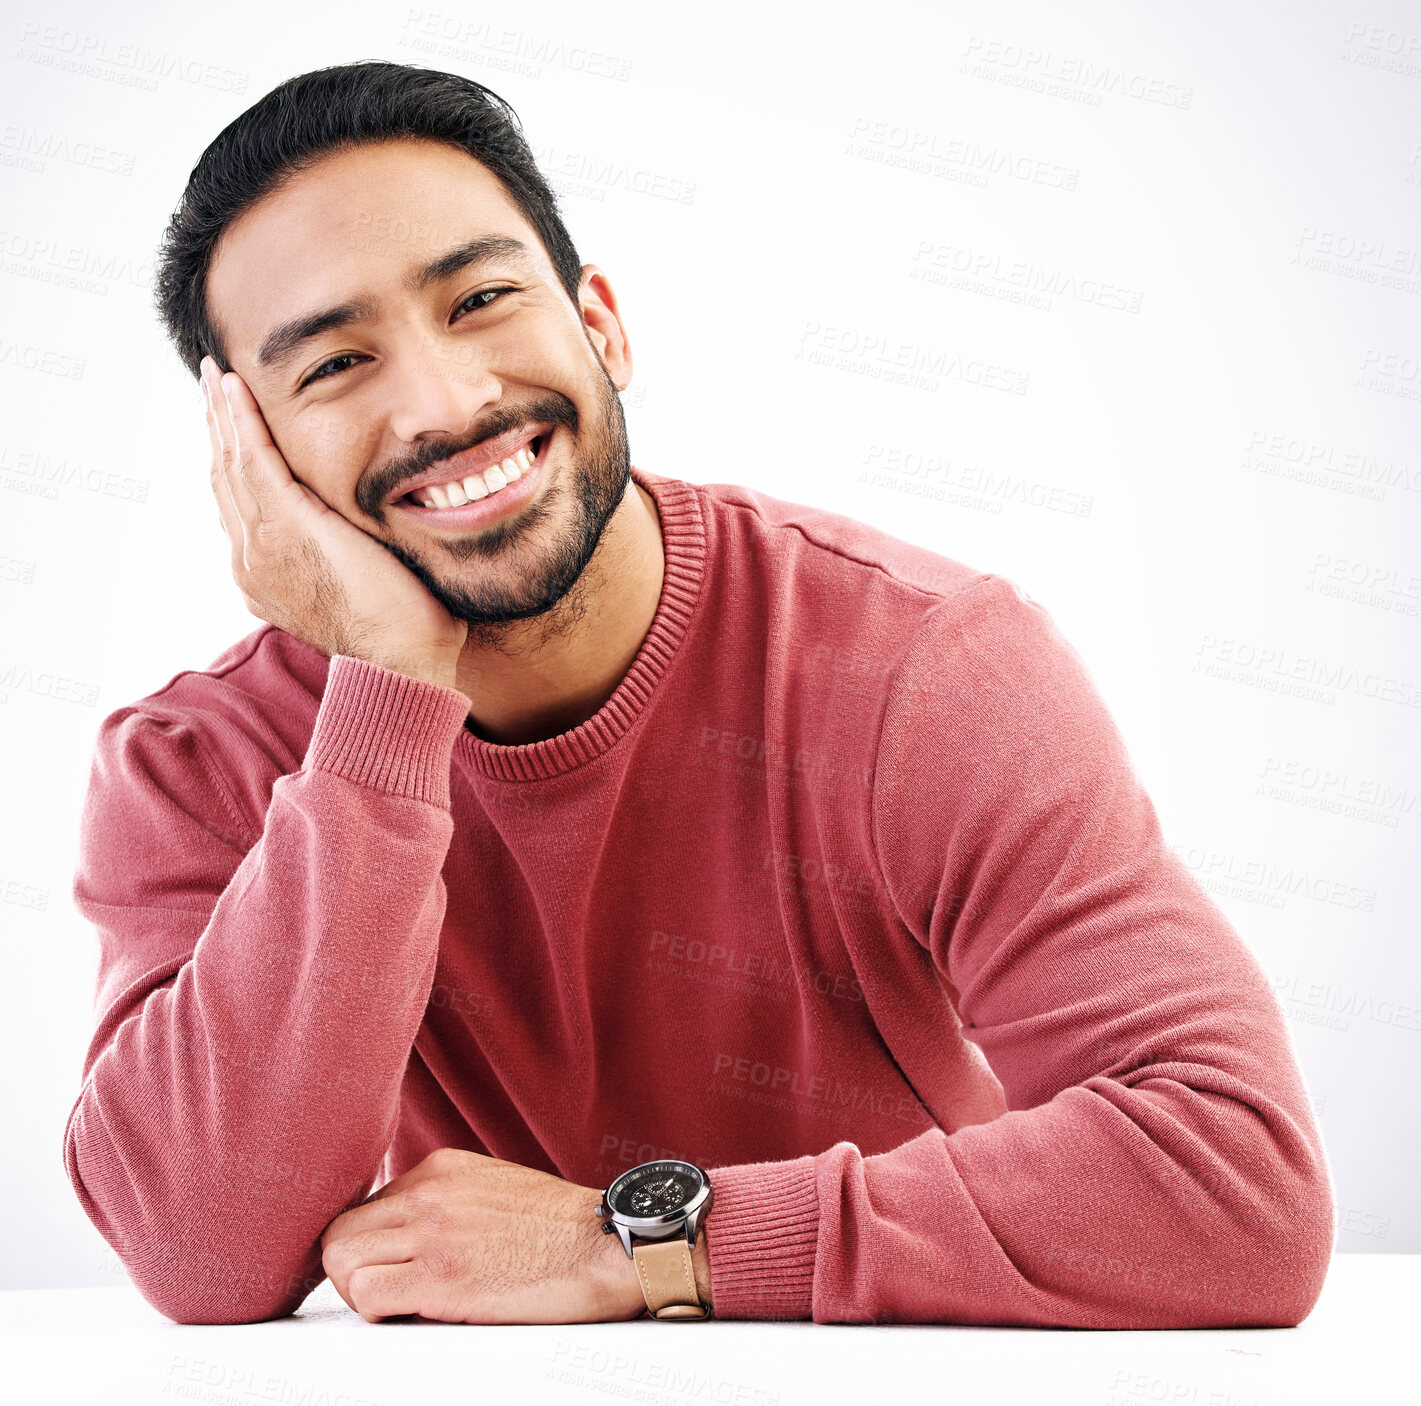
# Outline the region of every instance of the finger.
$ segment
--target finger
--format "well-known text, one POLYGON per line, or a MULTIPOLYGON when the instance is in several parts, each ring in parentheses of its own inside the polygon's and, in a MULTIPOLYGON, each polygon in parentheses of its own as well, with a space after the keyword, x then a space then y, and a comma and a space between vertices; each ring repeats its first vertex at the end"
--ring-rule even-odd
POLYGON ((245 533, 239 509, 234 499, 232 486, 223 461, 223 455, 209 383, 204 378, 203 393, 205 413, 212 453, 210 481, 219 510, 220 522, 232 546, 234 566, 243 560, 245 533))
POLYGON ((295 481, 273 440, 255 399, 239 375, 234 372, 223 373, 220 383, 233 436, 235 473, 250 491, 264 517, 274 516, 278 496, 292 491, 291 486, 295 481))
POLYGON ((414 1259, 406 1262, 366 1265, 353 1270, 347 1280, 348 1303, 368 1322, 378 1322, 381 1318, 411 1314, 433 1317, 439 1316, 429 1297, 431 1285, 429 1276, 414 1259))
POLYGON ((331 1221, 320 1238, 323 1247, 340 1240, 366 1233, 405 1226, 413 1219, 411 1208, 400 1198, 386 1198, 361 1204, 344 1212, 331 1221))
POLYGON ((352 1275, 361 1268, 408 1263, 416 1257, 411 1235, 397 1230, 383 1230, 367 1234, 346 1237, 332 1242, 323 1250, 322 1265, 336 1290, 349 1307, 360 1313, 352 1295, 349 1282, 352 1275))
MULTIPOLYGON (((229 540, 231 573, 241 589, 247 608, 260 618, 265 618, 247 592, 244 585, 247 562, 248 531, 240 507, 235 499, 232 477, 226 464, 216 426, 216 412, 213 406, 210 383, 204 381, 204 392, 210 437, 215 447, 211 475, 212 488, 218 505, 220 525, 229 540)), ((252 507, 253 520, 259 520, 252 507)))
POLYGON ((204 369, 200 379, 200 387, 205 417, 212 453, 214 467, 220 463, 222 447, 217 428, 214 408, 212 402, 209 379, 207 375, 204 362, 204 369))
POLYGON ((258 504, 243 480, 236 464, 236 440, 226 399, 220 390, 220 374, 214 362, 209 364, 204 381, 211 421, 211 430, 216 439, 218 460, 222 477, 239 516, 253 526, 260 522, 261 516, 258 504))

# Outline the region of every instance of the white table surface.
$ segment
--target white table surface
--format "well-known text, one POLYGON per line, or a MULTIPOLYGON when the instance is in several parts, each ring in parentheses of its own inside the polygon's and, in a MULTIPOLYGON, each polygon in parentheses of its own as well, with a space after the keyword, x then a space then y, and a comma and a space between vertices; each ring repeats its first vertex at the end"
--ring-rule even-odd
POLYGON ((1421 1320, 1421 1255, 1335 1255, 1319 1304, 1301 1326, 1291 1329, 1124 1332, 914 1325, 866 1326, 744 1322, 660 1323, 645 1319, 613 1324, 488 1326, 398 1320, 370 1325, 344 1306, 327 1281, 289 1318, 253 1325, 177 1325, 160 1316, 130 1287, 0 1292, 0 1398, 16 1405, 206 1402, 215 1406, 444 1406, 444 1402, 579 1403, 620 1399, 649 1406, 773 1406, 856 1401, 882 1406, 925 1401, 1077 1406, 1298 1406, 1302 1403, 1387 1403, 1421 1400, 1414 1349, 1421 1320))

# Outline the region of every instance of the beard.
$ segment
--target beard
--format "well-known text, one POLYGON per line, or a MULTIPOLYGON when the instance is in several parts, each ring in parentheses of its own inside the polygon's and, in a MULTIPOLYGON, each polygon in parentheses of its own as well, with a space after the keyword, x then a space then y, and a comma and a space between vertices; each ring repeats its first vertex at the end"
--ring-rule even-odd
MULTIPOLYGON (((490 418, 479 442, 525 422, 545 421, 572 431, 572 445, 558 471, 558 481, 543 486, 537 498, 520 511, 464 539, 438 541, 436 562, 405 546, 387 541, 381 543, 414 573, 451 615, 468 623, 468 642, 500 647, 515 622, 543 616, 543 639, 566 631, 586 613, 585 574, 610 519, 623 501, 630 478, 629 446, 620 395, 598 359, 595 415, 584 426, 572 401, 555 394, 490 418), (496 579, 473 586, 459 579, 458 567, 475 557, 502 564, 496 579), (571 495, 572 515, 551 542, 538 543, 539 531, 557 517, 557 508, 571 495)), ((395 481, 468 446, 436 447, 419 461, 400 465, 395 481)), ((554 472, 549 447, 542 472, 554 472)))

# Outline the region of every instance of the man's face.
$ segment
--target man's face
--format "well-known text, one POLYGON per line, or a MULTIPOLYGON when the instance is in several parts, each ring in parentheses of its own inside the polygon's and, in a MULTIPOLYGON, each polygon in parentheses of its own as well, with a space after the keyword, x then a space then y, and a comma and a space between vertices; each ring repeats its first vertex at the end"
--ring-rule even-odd
POLYGON ((571 303, 538 237, 488 168, 456 148, 428 141, 404 140, 367 145, 324 159, 232 222, 219 243, 208 279, 208 308, 234 370, 247 382, 293 475, 341 514, 386 545, 455 617, 488 627, 545 613, 577 583, 630 482, 628 447, 617 387, 630 381, 630 355, 610 288, 595 266, 584 266, 580 290, 583 315, 571 303), (510 452, 536 435, 537 465, 461 513, 479 520, 461 524, 418 506, 405 495, 415 484, 462 482, 495 438, 510 452), (416 288, 412 275, 471 240, 518 242, 460 267, 435 270, 416 288), (369 305, 323 329, 295 325, 358 299, 369 305), (448 466, 441 462, 467 449, 473 454, 448 466))

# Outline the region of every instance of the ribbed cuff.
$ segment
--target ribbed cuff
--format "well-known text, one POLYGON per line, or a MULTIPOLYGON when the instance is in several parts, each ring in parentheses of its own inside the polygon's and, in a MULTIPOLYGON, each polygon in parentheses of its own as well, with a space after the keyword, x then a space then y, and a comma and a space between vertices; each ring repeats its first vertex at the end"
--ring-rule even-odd
POLYGON ((705 1223, 714 1315, 720 1319, 812 1319, 812 1294, 819 1217, 815 1159, 808 1155, 787 1161, 754 1163, 706 1169, 714 1196, 705 1223))
POLYGON ((450 804, 449 773, 454 744, 470 712, 469 698, 456 689, 423 681, 352 656, 332 655, 327 680, 305 759, 305 769, 318 768, 370 787, 448 808, 450 804))

